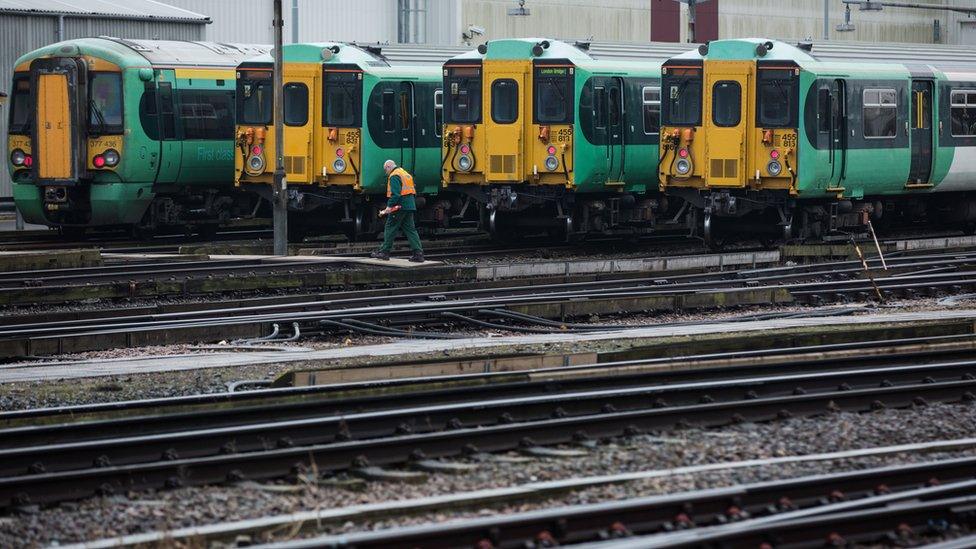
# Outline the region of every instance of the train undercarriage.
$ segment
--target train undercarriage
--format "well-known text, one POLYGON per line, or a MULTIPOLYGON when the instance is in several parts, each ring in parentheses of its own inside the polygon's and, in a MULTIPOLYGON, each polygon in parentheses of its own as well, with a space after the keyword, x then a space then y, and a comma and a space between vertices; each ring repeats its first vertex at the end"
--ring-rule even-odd
POLYGON ((713 248, 720 248, 727 243, 737 240, 757 240, 766 247, 789 242, 828 242, 870 237, 872 231, 881 232, 892 229, 926 228, 930 229, 961 230, 968 234, 976 233, 976 193, 944 193, 920 195, 868 196, 858 199, 824 200, 820 199, 800 200, 782 193, 767 191, 732 192, 728 191, 700 191, 692 189, 672 189, 671 194, 685 200, 689 206, 686 223, 693 228, 693 234, 713 248))
POLYGON ((594 193, 582 195, 557 187, 522 185, 495 185, 491 186, 451 185, 450 191, 477 201, 481 216, 481 227, 498 240, 511 240, 533 233, 546 233, 554 239, 568 242, 585 239, 590 236, 620 236, 637 238, 666 231, 687 232, 688 228, 683 222, 683 208, 674 206, 679 202, 660 195, 643 196, 627 193, 594 193))

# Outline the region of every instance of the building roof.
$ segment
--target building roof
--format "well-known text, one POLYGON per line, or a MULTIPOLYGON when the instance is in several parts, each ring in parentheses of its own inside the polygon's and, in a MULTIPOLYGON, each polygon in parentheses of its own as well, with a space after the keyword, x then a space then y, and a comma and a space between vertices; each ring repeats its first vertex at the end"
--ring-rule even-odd
POLYGON ((153 0, 0 0, 0 14, 7 13, 29 15, 62 15, 78 17, 91 17, 164 21, 176 21, 189 23, 208 24, 212 22, 211 17, 153 0))

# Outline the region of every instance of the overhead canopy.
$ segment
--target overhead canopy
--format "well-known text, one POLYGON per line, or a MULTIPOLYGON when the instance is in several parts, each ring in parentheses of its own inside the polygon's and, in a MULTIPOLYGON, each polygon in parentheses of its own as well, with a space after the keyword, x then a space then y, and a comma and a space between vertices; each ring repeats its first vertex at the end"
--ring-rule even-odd
POLYGON ((0 14, 40 15, 51 16, 64 15, 70 17, 92 17, 177 22, 208 24, 212 22, 211 17, 153 0, 0 0, 0 14))

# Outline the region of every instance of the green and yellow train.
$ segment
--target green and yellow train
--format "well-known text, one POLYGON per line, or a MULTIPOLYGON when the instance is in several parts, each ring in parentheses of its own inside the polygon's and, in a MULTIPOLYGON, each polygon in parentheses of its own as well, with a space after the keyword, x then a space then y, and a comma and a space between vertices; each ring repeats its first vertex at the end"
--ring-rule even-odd
POLYGON ((808 49, 765 39, 718 40, 663 63, 663 150, 658 179, 663 192, 688 202, 705 239, 716 244, 737 233, 764 236, 768 239, 808 238, 813 239, 847 238, 876 226, 919 224, 960 228, 972 232, 976 226, 976 65, 972 61, 909 63, 885 61, 885 48, 880 45, 870 61, 819 61, 808 49))
POLYGON ((168 226, 212 231, 222 220, 253 215, 259 204, 257 196, 240 192, 233 184, 235 70, 240 61, 268 52, 267 47, 197 42, 134 40, 102 37, 64 41, 25 54, 16 63, 12 85, 7 156, 15 202, 27 222, 57 227, 69 233, 91 228, 121 227, 140 232, 168 226))
MULTIPOLYGON (((383 227, 376 213, 386 206, 386 176, 381 166, 388 158, 413 173, 418 197, 418 220, 422 228, 437 229, 460 224, 468 209, 459 197, 452 199, 442 197, 439 166, 443 106, 440 73, 438 66, 392 65, 376 47, 342 43, 289 44, 283 48, 284 162, 288 191, 289 231, 293 240, 307 232, 339 229, 354 239, 376 235, 383 227)), ((271 198, 276 149, 274 138, 272 59, 267 56, 239 64, 237 71, 238 114, 236 136, 236 184, 240 189, 271 198)))
POLYGON ((667 224, 668 202, 656 187, 661 96, 659 63, 593 59, 586 46, 545 39, 497 39, 446 62, 443 66, 445 122, 443 137, 442 180, 447 190, 473 198, 484 207, 485 225, 493 234, 514 235, 534 228, 545 228, 563 238, 590 233, 643 234, 667 224))

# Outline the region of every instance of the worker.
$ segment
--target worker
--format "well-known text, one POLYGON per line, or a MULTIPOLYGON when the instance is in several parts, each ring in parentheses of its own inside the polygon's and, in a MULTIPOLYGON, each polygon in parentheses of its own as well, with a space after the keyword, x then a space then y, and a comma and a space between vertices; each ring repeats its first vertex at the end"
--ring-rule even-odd
POLYGON ((416 193, 412 175, 402 168, 397 166, 393 160, 386 160, 383 166, 384 170, 387 175, 387 207, 378 214, 386 217, 384 236, 384 242, 378 251, 372 253, 371 257, 388 261, 395 237, 402 230, 407 239, 413 253, 408 261, 420 263, 424 262, 424 257, 419 236, 415 225, 416 205, 415 197, 416 193))

